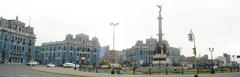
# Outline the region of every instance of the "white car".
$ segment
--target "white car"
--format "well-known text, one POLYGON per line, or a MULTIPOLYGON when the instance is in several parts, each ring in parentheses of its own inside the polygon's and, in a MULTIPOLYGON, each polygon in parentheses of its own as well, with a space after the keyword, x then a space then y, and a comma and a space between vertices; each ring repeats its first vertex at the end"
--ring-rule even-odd
MULTIPOLYGON (((76 63, 76 68, 79 68, 81 66, 77 64, 76 63)), ((75 66, 75 65, 74 64, 74 66, 75 66)))
POLYGON ((45 66, 47 67, 55 67, 55 65, 51 63, 50 63, 45 66))
POLYGON ((39 63, 36 61, 30 61, 26 64, 29 66, 37 65, 39 63))
POLYGON ((65 63, 64 62, 63 67, 70 68, 72 68, 76 66, 72 63, 65 63))

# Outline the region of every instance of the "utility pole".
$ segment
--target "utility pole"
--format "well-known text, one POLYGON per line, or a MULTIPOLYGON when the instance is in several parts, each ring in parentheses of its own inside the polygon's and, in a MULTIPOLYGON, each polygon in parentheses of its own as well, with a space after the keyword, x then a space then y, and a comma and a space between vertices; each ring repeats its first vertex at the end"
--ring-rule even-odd
POLYGON ((195 37, 191 29, 190 32, 188 35, 189 37, 189 41, 193 42, 194 44, 193 52, 195 59, 194 58, 194 63, 195 69, 194 67, 195 73, 194 77, 198 77, 197 70, 197 63, 196 54, 197 56, 196 50, 195 37))

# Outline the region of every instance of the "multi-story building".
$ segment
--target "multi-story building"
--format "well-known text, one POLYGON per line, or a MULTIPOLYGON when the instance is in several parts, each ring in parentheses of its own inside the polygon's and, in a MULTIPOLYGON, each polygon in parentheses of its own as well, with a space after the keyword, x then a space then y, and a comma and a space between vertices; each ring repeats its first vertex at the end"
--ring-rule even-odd
MULTIPOLYGON (((135 46, 131 47, 133 48, 124 49, 122 55, 121 53, 120 57, 123 57, 126 58, 121 61, 127 65, 124 66, 136 67, 149 66, 153 66, 153 62, 152 64, 154 54, 156 53, 156 43, 158 42, 157 39, 151 38, 147 39, 146 38, 146 43, 143 43, 143 41, 137 41, 135 45, 135 46), (124 61, 125 59, 125 63, 124 61), (129 62, 131 63, 128 63, 129 62)), ((180 65, 180 49, 178 48, 170 47, 167 41, 164 40, 163 42, 165 43, 167 54, 167 56, 170 60, 172 64, 176 65, 180 65)))
POLYGON ((169 47, 168 50, 168 56, 172 62, 173 65, 180 65, 180 49, 178 48, 173 47, 169 47))
POLYGON ((208 55, 204 55, 204 56, 198 58, 198 62, 196 63, 201 64, 211 64, 211 60, 208 59, 208 55))
POLYGON ((99 56, 100 54, 100 59, 103 59, 105 52, 108 52, 109 50, 109 45, 105 46, 104 46, 100 48, 100 53, 99 56))
POLYGON ((97 66, 99 65, 99 61, 100 45, 97 37, 93 37, 92 40, 90 40, 88 35, 81 33, 83 34, 77 34, 74 39, 73 37, 74 36, 70 34, 66 35, 66 36, 65 40, 61 41, 54 42, 42 43, 41 47, 42 47, 41 55, 43 60, 42 60, 44 64, 52 63, 56 65, 61 65, 65 63, 74 63, 82 65, 88 65, 97 66))
POLYGON ((131 47, 133 48, 124 49, 123 52, 125 52, 120 55, 121 57, 125 57, 125 61, 123 61, 123 63, 125 66, 134 67, 150 66, 152 62, 153 58, 152 57, 155 50, 156 45, 157 41, 157 39, 152 38, 146 39, 146 43, 144 45, 143 41, 140 41, 140 40, 136 42, 135 46, 131 47))
POLYGON ((1 17, 0 20, 0 59, 1 63, 22 63, 24 64, 31 60, 34 60, 35 46, 36 37, 34 33, 34 28, 29 26, 25 26, 25 23, 22 22, 18 20, 18 17, 15 18, 17 19, 12 20, 8 20, 1 17))
POLYGON ((226 59, 224 56, 218 56, 215 60, 215 62, 214 63, 219 66, 227 66, 226 59))
POLYGON ((107 50, 104 54, 104 55, 103 59, 106 64, 117 63, 118 63, 118 56, 117 58, 118 54, 119 51, 115 50, 114 51, 112 50, 108 51, 107 50))
POLYGON ((231 55, 227 54, 228 53, 223 53, 223 55, 226 59, 226 63, 227 65, 231 64, 231 55))

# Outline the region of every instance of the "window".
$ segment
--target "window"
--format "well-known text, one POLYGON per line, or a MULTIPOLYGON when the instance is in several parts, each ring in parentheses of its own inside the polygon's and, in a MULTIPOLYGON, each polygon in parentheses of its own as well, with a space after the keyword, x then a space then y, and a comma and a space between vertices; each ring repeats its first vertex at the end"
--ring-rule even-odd
POLYGON ((61 46, 58 46, 58 50, 60 50, 61 46))
POLYGON ((22 51, 24 51, 24 47, 22 47, 22 51))
POLYGON ((13 50, 13 45, 11 45, 11 50, 13 50))
POLYGON ((78 46, 77 49, 78 52, 80 50, 78 46))
POLYGON ((52 51, 52 47, 50 47, 50 51, 52 51))
POLYGON ((55 53, 53 53, 54 58, 55 57, 55 53))
POLYGON ((14 42, 14 36, 12 36, 11 41, 12 42, 14 42))
POLYGON ((54 46, 53 51, 56 51, 56 46, 54 46))
POLYGON ((6 33, 4 39, 5 37, 5 41, 7 41, 8 35, 6 33))
POLYGON ((21 32, 21 28, 19 28, 19 32, 21 32))
POLYGON ((98 49, 94 48, 94 52, 97 52, 97 50, 98 49))
POLYGON ((25 44, 25 39, 23 37, 23 44, 25 44))
POLYGON ((87 48, 87 51, 90 52, 90 48, 87 48))
POLYGON ((140 51, 140 55, 142 55, 142 51, 140 51))
POLYGON ((4 44, 3 46, 4 50, 6 48, 6 44, 4 44))
POLYGON ((58 52, 58 56, 60 56, 60 52, 58 52))
POLYGON ((14 44, 14 50, 16 50, 16 46, 14 44))

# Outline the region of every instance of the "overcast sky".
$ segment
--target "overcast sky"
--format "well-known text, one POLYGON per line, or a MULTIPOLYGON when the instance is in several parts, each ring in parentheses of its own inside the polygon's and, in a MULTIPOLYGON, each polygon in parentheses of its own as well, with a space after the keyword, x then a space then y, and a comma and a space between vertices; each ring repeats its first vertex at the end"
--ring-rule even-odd
POLYGON ((196 37, 197 46, 197 50, 201 55, 209 54, 208 47, 215 47, 214 57, 221 55, 224 53, 236 54, 240 54, 240 40, 240 35, 239 37, 240 29, 240 0, 1 0, 0 7, 0 14, 3 18, 10 19, 14 19, 18 14, 19 20, 24 22, 28 25, 30 16, 31 18, 31 26, 34 27, 36 36, 37 36, 36 45, 40 45, 44 42, 56 41, 60 41, 65 39, 65 35, 69 33, 74 34, 85 33, 91 37, 95 36, 99 38, 101 46, 110 45, 112 50, 112 28, 109 24, 112 22, 119 22, 119 24, 116 28, 116 39, 115 46, 117 50, 120 50, 132 47, 137 40, 144 40, 151 37, 157 38, 158 28, 158 22, 157 18, 159 9, 155 5, 162 5, 163 27, 164 38, 169 41, 170 45, 177 48, 181 47, 182 54, 188 56, 194 55, 192 53, 192 43, 188 41, 188 34, 190 29, 192 29, 196 37))

